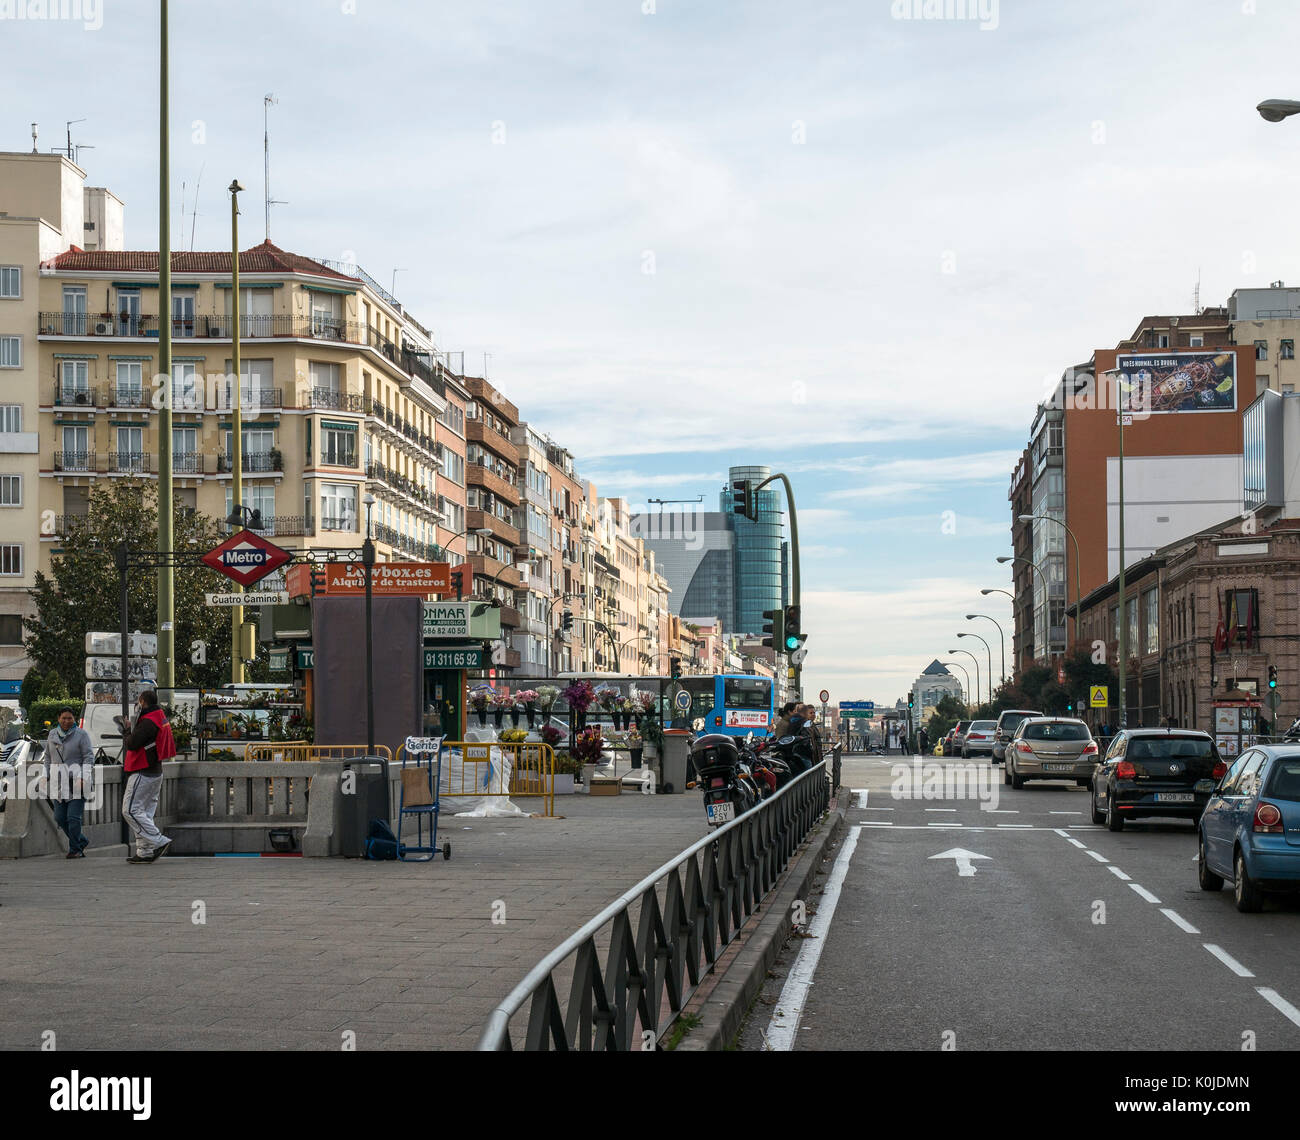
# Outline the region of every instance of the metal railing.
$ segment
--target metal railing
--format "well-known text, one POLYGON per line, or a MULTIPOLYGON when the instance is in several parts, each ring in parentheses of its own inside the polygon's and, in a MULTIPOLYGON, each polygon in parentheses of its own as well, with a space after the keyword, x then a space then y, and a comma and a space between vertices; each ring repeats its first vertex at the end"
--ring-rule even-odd
POLYGON ((54 467, 55 471, 74 472, 95 472, 97 467, 97 457, 95 452, 91 451, 72 452, 68 451, 59 451, 54 453, 54 467))
POLYGON ((145 453, 131 452, 109 452, 108 457, 110 470, 115 473, 152 473, 154 469, 153 456, 145 453))
POLYGON ((81 407, 95 407, 98 403, 98 394, 93 388, 56 381, 52 400, 53 406, 60 407, 76 406, 81 407))
POLYGON ((359 394, 324 388, 311 388, 302 398, 299 406, 305 408, 322 408, 341 411, 362 412, 366 410, 365 398, 359 394))
POLYGON ((704 837, 626 892, 546 956, 490 1014, 477 1049, 508 1052, 516 1047, 511 1035, 511 1019, 529 1006, 521 1047, 529 1051, 640 1050, 646 1033, 658 1042, 742 927, 771 890, 805 838, 829 806, 830 789, 825 760, 781 789, 775 796, 704 837), (556 974, 572 958, 568 1003, 560 1004, 556 974), (608 928, 608 948, 603 971, 596 939, 608 928))
POLYGON ((260 741, 255 743, 248 743, 245 748, 243 759, 251 761, 309 762, 327 760, 348 760, 381 755, 391 763, 392 757, 391 749, 385 745, 376 745, 373 752, 369 751, 366 745, 317 745, 307 742, 291 741, 269 742, 260 741))

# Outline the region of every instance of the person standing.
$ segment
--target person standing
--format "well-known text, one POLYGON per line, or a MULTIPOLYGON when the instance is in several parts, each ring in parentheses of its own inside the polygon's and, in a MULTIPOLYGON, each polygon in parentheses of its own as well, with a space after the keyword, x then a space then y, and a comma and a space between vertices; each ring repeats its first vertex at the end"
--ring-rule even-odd
POLYGON ((790 717, 796 707, 795 702, 788 702, 779 709, 779 715, 773 726, 772 735, 778 740, 790 734, 790 717))
POLYGON ((806 729, 813 742, 813 763, 820 763, 823 757, 823 741, 821 733, 816 717, 816 711, 813 705, 804 703, 799 710, 804 719, 806 729))
POLYGON ((136 852, 127 858, 129 863, 151 863, 165 853, 172 841, 161 833, 154 822, 162 781, 161 762, 177 754, 170 723, 158 705, 156 692, 150 688, 141 692, 137 705, 137 717, 124 725, 125 749, 124 771, 128 774, 123 799, 123 815, 135 838, 136 852))
POLYGON ((918 734, 919 744, 919 751, 922 756, 927 754, 929 746, 928 734, 925 728, 921 727, 918 734))
POLYGON ((84 858, 84 852, 89 843, 82 830, 85 800, 94 796, 94 758, 92 742, 88 734, 76 725, 75 714, 69 706, 58 711, 57 723, 48 736, 45 748, 45 768, 48 792, 56 824, 67 835, 68 845, 67 859, 84 858))

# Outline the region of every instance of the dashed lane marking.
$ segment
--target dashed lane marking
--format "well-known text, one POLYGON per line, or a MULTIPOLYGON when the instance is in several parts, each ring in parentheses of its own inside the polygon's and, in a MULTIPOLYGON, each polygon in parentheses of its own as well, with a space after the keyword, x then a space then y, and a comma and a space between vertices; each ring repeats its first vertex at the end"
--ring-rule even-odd
POLYGON ((1131 882, 1127 885, 1146 901, 1153 904, 1159 904, 1160 900, 1155 896, 1140 885, 1136 883, 1131 882))
POLYGON ((1104 864, 1109 863, 1108 858, 1095 851, 1091 850, 1085 849, 1087 855, 1095 860, 1104 864))
POLYGON ((1175 911, 1170 908, 1162 908, 1161 913, 1182 930, 1187 933, 1194 934, 1198 934, 1199 930, 1184 919, 1175 911))
POLYGON ((1256 991, 1294 1024, 1300 1027, 1300 1010, 1278 994, 1275 990, 1265 987, 1256 987, 1256 991))
POLYGON ((1129 876, 1119 868, 1111 864, 1108 868, 1118 878, 1126 882, 1130 881, 1130 876, 1129 876))
POLYGON ((1251 978, 1256 976, 1238 962, 1217 944, 1203 944, 1204 948, 1240 977, 1251 978))

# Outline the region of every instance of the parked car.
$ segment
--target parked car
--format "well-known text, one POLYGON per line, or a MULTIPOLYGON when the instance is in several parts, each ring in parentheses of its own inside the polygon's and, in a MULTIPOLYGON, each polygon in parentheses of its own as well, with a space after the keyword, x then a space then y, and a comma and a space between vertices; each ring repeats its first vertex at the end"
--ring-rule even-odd
POLYGON ((1045 714, 1040 710, 1003 710, 998 717, 993 740, 992 757, 994 763, 1004 763, 1006 747, 1019 724, 1022 720, 1032 717, 1041 717, 1045 714))
POLYGON ((996 722, 992 720, 977 720, 970 722, 961 747, 961 755, 963 759, 968 759, 971 755, 982 754, 992 755, 993 739, 996 722))
POLYGON ((955 726, 945 734, 940 743, 940 746, 942 750, 940 754, 944 756, 953 756, 955 753, 954 741, 956 730, 955 726))
POLYGON ((1252 747, 1237 759, 1209 798, 1199 824, 1198 878, 1202 890, 1219 891, 1227 880, 1233 883, 1236 908, 1243 912, 1259 912, 1266 892, 1300 890, 1300 750, 1293 744, 1252 747))
POLYGON ((1088 727, 1081 719, 1060 717, 1032 717, 1021 720, 1004 754, 1004 783, 1020 789, 1027 780, 1073 780, 1081 786, 1088 786, 1099 757, 1098 747, 1088 727))
POLYGON ((949 755, 961 755, 962 749, 966 733, 971 723, 971 720, 961 720, 954 727, 952 740, 953 750, 949 755))
POLYGON ((1210 734, 1195 729, 1123 729, 1113 738, 1104 759, 1096 767, 1089 787, 1092 822, 1106 824, 1110 831, 1121 831, 1126 821, 1145 816, 1183 818, 1198 822, 1216 785, 1227 771, 1210 734))

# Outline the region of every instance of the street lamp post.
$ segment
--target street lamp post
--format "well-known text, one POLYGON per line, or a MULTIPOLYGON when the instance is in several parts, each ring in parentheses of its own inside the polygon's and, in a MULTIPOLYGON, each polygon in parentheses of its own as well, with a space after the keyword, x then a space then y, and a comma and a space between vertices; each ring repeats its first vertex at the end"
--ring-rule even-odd
POLYGON ((979 702, 979 693, 980 677, 977 657, 968 651, 957 649, 950 649, 947 651, 951 654, 961 653, 972 658, 975 669, 975 705, 978 706, 979 702))
POLYGON ((957 668, 961 670, 966 680, 966 697, 963 703, 968 703, 970 695, 970 674, 964 665, 954 662, 942 662, 945 666, 957 668))
MULTIPOLYGON (((242 435, 240 291, 238 233, 238 194, 245 188, 236 180, 232 180, 229 189, 231 197, 232 287, 232 362, 233 384, 232 419, 232 512, 243 507, 242 490, 242 435)), ((231 684, 240 684, 245 679, 241 648, 244 611, 242 604, 231 608, 231 684)), ((234 589, 239 595, 245 591, 243 585, 235 584, 234 589)))
POLYGON ((1077 538, 1071 529, 1061 520, 1048 515, 1022 514, 1018 516, 1020 521, 1029 521, 1037 519, 1053 522, 1062 527, 1073 542, 1076 556, 1075 592, 1076 596, 1076 609, 1074 621, 1075 639, 1076 645, 1079 641, 1079 625, 1081 616, 1080 607, 1081 569, 1080 549, 1077 538))
POLYGON ((1046 615, 1045 619, 1047 632, 1047 643, 1046 650, 1049 658, 1051 654, 1050 618, 1051 614, 1051 583, 1039 564, 1021 556, 1000 556, 995 560, 1001 564, 1020 562, 1025 562, 1037 572, 1042 580, 1044 585, 1046 605, 1046 615))
POLYGON ((970 620, 977 618, 983 618, 992 622, 999 629, 1001 657, 1001 680, 1004 685, 1006 680, 1005 665, 1005 635, 1000 624, 989 615, 977 614, 967 614, 965 619, 970 620))
POLYGON ((980 635, 972 633, 962 632, 958 632, 956 637, 973 637, 982 642, 985 646, 988 659, 988 676, 987 687, 990 704, 992 701, 992 663, 991 648, 986 640, 980 635))
POLYGON ((362 560, 365 572, 366 701, 367 705, 367 747, 369 756, 375 753, 372 616, 372 576, 375 563, 375 548, 371 535, 372 508, 376 498, 368 492, 363 499, 366 510, 366 535, 362 550, 362 560))
POLYGON ((1124 464, 1124 452, 1125 386, 1118 368, 1107 369, 1101 374, 1116 376, 1116 409, 1118 433, 1118 645, 1118 722, 1121 729, 1126 727, 1127 711, 1127 635, 1125 543, 1124 464))

